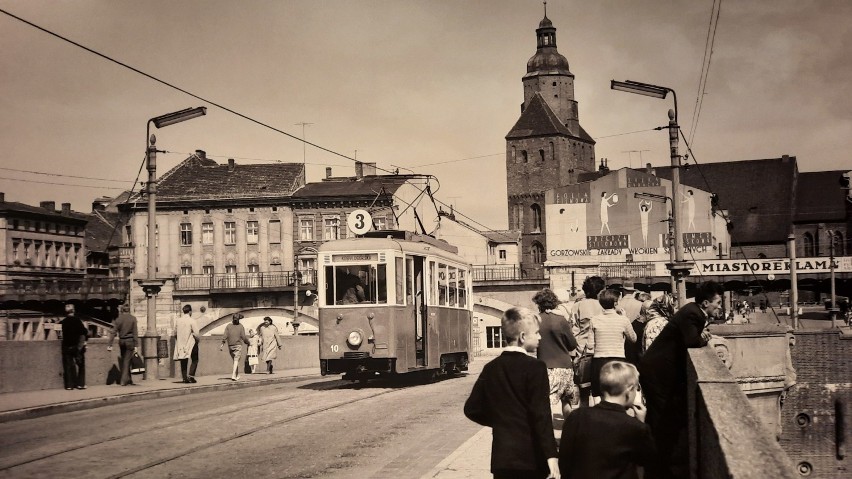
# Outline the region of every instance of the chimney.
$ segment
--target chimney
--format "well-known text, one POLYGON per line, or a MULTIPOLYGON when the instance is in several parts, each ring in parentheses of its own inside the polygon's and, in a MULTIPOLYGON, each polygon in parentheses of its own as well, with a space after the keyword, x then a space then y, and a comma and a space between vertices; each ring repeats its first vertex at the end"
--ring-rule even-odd
POLYGON ((0 202, 5 202, 5 194, 4 192, 0 192, 0 202))
POLYGON ((71 203, 62 203, 61 206, 61 214, 64 216, 69 216, 71 211, 71 203))
POLYGON ((55 202, 53 201, 44 201, 40 202, 40 207, 47 210, 51 211, 55 211, 55 202))
POLYGON ((363 163, 363 175, 366 176, 375 176, 376 174, 376 165, 375 161, 370 163, 363 163))
POLYGON ((99 211, 104 211, 106 210, 106 206, 103 202, 96 200, 92 202, 92 212, 99 211))
POLYGON ((229 158, 228 161, 228 172, 233 172, 235 169, 235 161, 233 158, 229 158))
POLYGON ((355 161, 355 174, 356 178, 361 179, 363 176, 363 163, 359 161, 355 161))
POLYGON ((204 150, 197 149, 195 152, 196 156, 197 156, 203 160, 207 160, 206 153, 204 150))
POLYGON ((598 169, 600 175, 605 175, 609 173, 609 169, 607 164, 608 162, 606 158, 601 158, 599 167, 599 171, 598 169))
POLYGON ((654 173, 651 163, 647 163, 646 165, 645 172, 650 175, 653 175, 654 173))
POLYGON ((326 167, 325 172, 325 178, 327 179, 332 177, 332 168, 330 167, 326 167))

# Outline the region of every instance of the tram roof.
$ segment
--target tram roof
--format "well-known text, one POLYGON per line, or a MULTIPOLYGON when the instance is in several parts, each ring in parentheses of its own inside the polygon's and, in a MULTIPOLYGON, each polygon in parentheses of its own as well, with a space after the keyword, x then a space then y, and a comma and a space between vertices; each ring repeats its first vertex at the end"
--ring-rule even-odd
POLYGON ((322 244, 317 251, 321 253, 344 251, 358 251, 392 249, 402 248, 405 252, 418 252, 424 254, 435 254, 436 251, 429 248, 434 247, 441 251, 438 255, 458 262, 468 264, 466 260, 458 255, 458 248, 442 240, 429 236, 405 231, 387 230, 369 232, 365 236, 330 241, 322 244))

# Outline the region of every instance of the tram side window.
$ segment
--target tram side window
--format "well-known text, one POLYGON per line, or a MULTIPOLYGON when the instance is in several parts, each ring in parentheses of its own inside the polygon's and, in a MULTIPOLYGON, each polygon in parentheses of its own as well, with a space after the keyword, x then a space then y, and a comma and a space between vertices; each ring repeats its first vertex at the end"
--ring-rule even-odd
POLYGON ((413 295, 415 290, 414 283, 414 260, 411 258, 406 258, 405 264, 406 264, 405 280, 405 284, 406 304, 410 305, 414 305, 414 300, 413 295))
POLYGON ((332 304, 330 298, 334 298, 334 305, 367 304, 378 304, 387 302, 387 285, 386 265, 357 265, 337 266, 333 267, 333 282, 332 276, 328 274, 328 266, 326 275, 328 280, 327 287, 327 303, 332 304), (331 284, 335 285, 333 294, 328 294, 331 284))
POLYGON ((447 265, 443 264, 438 264, 438 279, 437 283, 438 291, 438 305, 443 306, 447 306, 447 286, 448 280, 447 269, 447 265))
POLYGON ((458 306, 462 308, 467 307, 466 272, 464 269, 458 269, 458 306))
POLYGON ((396 300, 396 304, 400 305, 404 304, 405 298, 404 288, 403 269, 403 259, 398 257, 395 260, 395 272, 396 300))
POLYGON ((335 283, 334 274, 334 267, 330 266, 325 266, 325 296, 327 305, 331 305, 335 304, 335 296, 334 287, 335 283))
POLYGON ((457 292, 457 269, 454 267, 449 267, 448 270, 449 271, 448 276, 448 298, 449 296, 448 305, 451 306, 456 306, 457 292))

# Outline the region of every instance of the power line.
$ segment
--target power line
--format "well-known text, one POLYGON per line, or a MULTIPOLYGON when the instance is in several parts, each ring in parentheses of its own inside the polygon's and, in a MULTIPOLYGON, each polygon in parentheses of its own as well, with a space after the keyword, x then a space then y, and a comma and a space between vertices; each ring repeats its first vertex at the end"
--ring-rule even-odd
POLYGON ((709 22, 707 36, 705 43, 704 57, 702 61, 702 67, 696 99, 696 104, 693 113, 690 129, 690 143, 695 137, 695 133, 697 129, 703 104, 703 100, 705 93, 707 80, 709 76, 709 72, 712 58, 718 21, 721 9, 721 0, 714 0, 709 22))
MULTIPOLYGON (((248 116, 214 101, 208 99, 152 75, 81 44, 13 14, 0 8, 0 13, 2 13, 52 36, 78 47, 104 59, 148 78, 154 81, 223 110, 251 122, 321 150, 341 157, 353 161, 357 161, 356 159, 335 151, 304 140, 294 135, 248 116)), ((388 173, 392 173, 391 171, 377 167, 377 169, 388 173)))
POLYGON ((69 175, 56 173, 38 172, 40 171, 26 170, 16 169, 12 168, 0 167, 0 170, 42 175, 57 177, 63 177, 81 179, 85 179, 103 181, 126 183, 130 180, 122 180, 92 177, 69 175))
POLYGON ((123 190, 125 190, 125 188, 102 186, 85 185, 43 181, 20 179, 16 178, 2 177, 0 175, 0 180, 18 181, 21 182, 43 184, 63 186, 79 187, 95 189, 123 190))

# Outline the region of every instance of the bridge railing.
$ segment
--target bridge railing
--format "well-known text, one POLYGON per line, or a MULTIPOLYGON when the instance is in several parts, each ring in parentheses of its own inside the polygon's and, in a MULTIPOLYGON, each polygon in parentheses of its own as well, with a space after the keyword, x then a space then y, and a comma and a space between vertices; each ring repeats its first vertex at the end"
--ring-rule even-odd
POLYGON ((544 269, 528 269, 518 265, 474 265, 471 270, 473 281, 481 282, 498 281, 507 281, 529 279, 541 279, 545 278, 544 269))
POLYGON ((222 273, 210 275, 178 275, 175 285, 176 290, 183 291, 211 290, 216 289, 224 290, 231 289, 275 288, 293 286, 298 279, 298 285, 314 285, 316 281, 316 272, 312 270, 297 271, 267 272, 259 273, 222 273))

